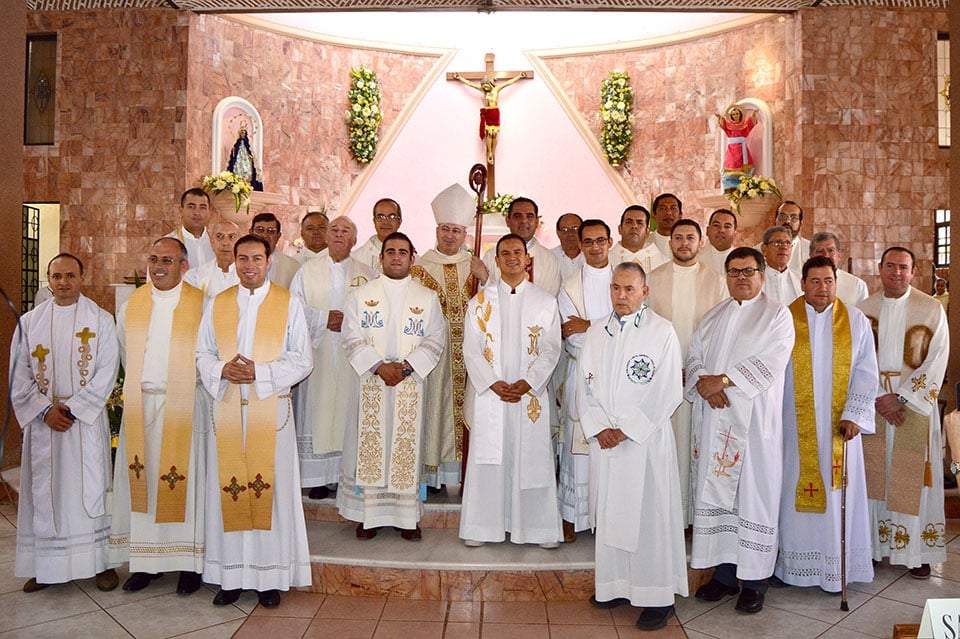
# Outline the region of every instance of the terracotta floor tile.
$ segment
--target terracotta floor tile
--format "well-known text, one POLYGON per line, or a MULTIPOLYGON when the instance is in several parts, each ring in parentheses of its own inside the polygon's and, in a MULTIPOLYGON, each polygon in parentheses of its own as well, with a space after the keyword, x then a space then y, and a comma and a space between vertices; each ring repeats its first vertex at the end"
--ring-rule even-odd
POLYGON ((401 599, 389 599, 384 608, 381 615, 382 620, 441 622, 445 621, 447 601, 432 601, 401 599))
POLYGON ((318 619, 312 621, 302 639, 371 639, 376 629, 377 620, 318 619))
POLYGON ((550 635, 551 639, 618 639, 617 629, 611 625, 556 625, 550 624, 550 635))
POLYGON ((378 625, 374 635, 374 639, 442 639, 444 623, 440 622, 408 621, 393 621, 381 620, 378 625))
POLYGON ((259 605, 253 610, 252 615, 257 616, 269 616, 303 618, 312 619, 316 614, 324 600, 325 595, 298 591, 281 592, 281 604, 275 608, 265 608, 259 605))
POLYGON ((547 615, 550 625, 559 624, 613 625, 613 619, 610 610, 597 608, 588 601, 549 601, 547 605, 547 615))
POLYGON ((458 622, 447 622, 444 632, 443 639, 478 639, 480 636, 480 624, 477 622, 470 623, 458 622))
POLYGON ((310 623, 309 619, 282 617, 252 616, 247 619, 234 636, 234 639, 262 639, 267 636, 271 639, 300 639, 303 635, 310 623))
POLYGON ((499 623, 485 623, 482 625, 481 634, 482 639, 549 639, 549 630, 547 624, 521 624, 499 623))
MULTIPOLYGON (((681 627, 676 625, 669 625, 666 627, 656 631, 645 631, 633 626, 628 627, 626 626, 617 627, 617 631, 620 639, 686 639, 687 635, 681 627)), ((744 637, 750 636, 756 638, 755 636, 745 634, 744 637)))
POLYGON ((531 624, 547 624, 547 618, 545 602, 521 602, 484 602, 483 609, 483 622, 488 623, 531 624))
POLYGON ((327 595, 315 618, 358 619, 369 619, 378 620, 386 602, 386 597, 358 597, 327 595))
POLYGON ((481 618, 481 602, 450 602, 447 617, 448 623, 453 622, 479 622, 481 618))

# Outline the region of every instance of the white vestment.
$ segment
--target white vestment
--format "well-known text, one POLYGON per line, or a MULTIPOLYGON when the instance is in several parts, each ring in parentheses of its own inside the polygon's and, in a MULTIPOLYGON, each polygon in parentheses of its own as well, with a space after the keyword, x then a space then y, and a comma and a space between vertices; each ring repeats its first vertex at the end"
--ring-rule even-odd
POLYGON ((589 438, 591 467, 590 520, 596 531, 595 595, 598 602, 627 597, 633 606, 673 606, 675 594, 688 596, 685 544, 675 450, 670 416, 682 399, 682 363, 679 344, 670 324, 643 305, 638 312, 619 318, 612 313, 606 322, 593 324, 586 334, 577 367, 577 404, 584 435, 589 438), (608 428, 620 429, 627 438, 611 449, 601 449, 595 435, 608 428))
POLYGON ((381 273, 381 266, 380 255, 382 243, 375 233, 362 245, 354 249, 351 253, 352 258, 368 266, 377 273, 381 273))
POLYGON ((763 291, 768 298, 784 306, 789 306, 795 299, 803 294, 801 288, 800 275, 790 268, 780 272, 768 265, 765 270, 765 279, 763 291))
MULTIPOLYGON (((566 357, 561 360, 565 367, 561 413, 563 420, 563 434, 560 451, 559 496, 562 518, 574 524, 575 531, 589 529, 589 496, 590 462, 576 407, 577 385, 577 361, 586 333, 570 335, 564 342, 564 350, 566 357)), ((612 311, 610 292, 612 268, 609 264, 605 267, 598 269, 585 264, 581 270, 565 280, 558 299, 561 322, 566 322, 573 315, 594 323, 598 320, 605 322, 612 311)))
MULTIPOLYGON (((297 462, 296 434, 289 388, 308 375, 313 364, 309 335, 300 300, 290 295, 286 331, 280 356, 271 362, 255 362, 255 384, 241 384, 241 397, 245 399, 254 391, 259 400, 278 395, 275 443, 275 467, 271 529, 224 532, 221 502, 224 493, 220 485, 214 402, 222 401, 230 382, 221 378, 223 366, 237 353, 218 353, 212 304, 206 308, 201 324, 197 353, 198 372, 206 393, 207 443, 205 526, 206 553, 204 561, 203 578, 205 582, 219 584, 222 589, 282 590, 311 585, 311 568, 300 489, 299 466, 297 462)), ((239 308, 237 339, 238 353, 252 360, 257 316, 272 284, 268 281, 252 293, 246 288, 229 289, 220 295, 234 295, 239 308)), ((244 435, 246 439, 246 407, 243 411, 244 435)))
POLYGON ((653 244, 646 244, 639 250, 635 252, 630 251, 619 242, 612 247, 608 255, 609 264, 614 267, 624 262, 632 262, 640 264, 646 274, 650 273, 656 268, 662 264, 671 261, 671 256, 664 256, 657 246, 653 244))
POLYGON ((865 281, 858 277, 838 268, 836 282, 837 286, 836 291, 836 297, 840 299, 848 308, 855 308, 869 296, 869 292, 865 281))
POLYGON ((275 252, 272 256, 267 278, 270 282, 279 286, 289 289, 294 276, 300 268, 301 264, 293 258, 280 252, 275 252))
POLYGON ((720 277, 723 282, 725 278, 725 261, 729 253, 733 251, 735 247, 732 244, 730 248, 723 251, 719 251, 708 241, 701 249, 698 254, 698 261, 710 268, 720 277))
MULTIPOLYGON (((698 263, 686 268, 671 262, 658 267, 646 279, 650 292, 646 302, 658 315, 671 322, 679 340, 682 357, 685 357, 692 334, 706 313, 724 298, 725 286, 721 287, 721 280, 710 268, 698 263)), ((689 526, 693 520, 693 511, 691 462, 692 458, 691 421, 692 404, 684 398, 680 403, 671 418, 676 445, 684 525, 689 526)))
POLYGON ((301 266, 309 260, 313 258, 328 254, 328 250, 325 248, 320 251, 315 252, 304 245, 297 247, 293 253, 288 253, 288 255, 296 260, 301 266))
MULTIPOLYGON (((872 527, 874 560, 889 558, 890 563, 913 568, 925 564, 941 563, 947 561, 944 501, 942 439, 940 414, 937 399, 946 368, 950 348, 947 319, 941 304, 928 295, 911 287, 899 298, 886 298, 880 290, 863 303, 863 309, 877 328, 879 377, 877 396, 893 392, 908 400, 905 408, 929 417, 929 429, 926 461, 929 465, 931 485, 921 487, 918 516, 889 510, 887 500, 869 499, 872 527), (914 323, 916 319, 931 316, 937 319, 926 324, 914 323), (879 307, 879 316, 871 316, 868 306, 879 307), (909 342, 910 349, 907 353, 905 342, 909 342)), ((890 485, 898 480, 891 472, 897 427, 887 422, 885 426, 886 450, 886 495, 891 493, 890 485)), ((877 421, 884 418, 877 412, 877 421)))
POLYGON ((188 254, 189 268, 192 269, 196 268, 211 261, 216 261, 216 255, 213 249, 207 229, 205 228, 200 238, 195 237, 185 228, 181 226, 167 234, 165 237, 171 237, 179 239, 185 246, 188 254))
POLYGON ((344 313, 342 343, 346 357, 354 370, 341 373, 358 375, 364 411, 355 423, 346 425, 337 503, 338 511, 344 518, 361 523, 366 529, 387 526, 408 529, 416 528, 421 515, 418 491, 390 489, 396 474, 391 472, 398 461, 403 463, 398 472, 410 472, 414 477, 408 483, 415 487, 421 486, 420 447, 422 443, 424 392, 424 380, 437 364, 442 354, 446 338, 446 324, 436 295, 409 277, 397 280, 382 275, 349 294, 344 313), (360 428, 379 429, 379 466, 375 471, 382 485, 358 485, 358 452, 366 454, 368 449, 359 446, 360 428), (414 369, 409 377, 396 386, 388 387, 373 373, 381 363, 405 361, 414 369), (410 447, 405 451, 393 449, 395 443, 410 447))
POLYGON ((341 349, 341 332, 328 330, 327 323, 330 310, 343 311, 348 292, 366 283, 376 275, 369 267, 349 257, 336 264, 326 252, 320 257, 306 263, 295 276, 289 291, 301 300, 312 345, 314 366, 309 376, 294 388, 294 413, 296 420, 297 442, 300 464, 301 485, 307 488, 338 483, 344 432, 347 425, 357 422, 358 380, 347 369, 348 364, 341 349))
MULTIPOLYGON (((527 244, 527 252, 532 260, 533 278, 532 282, 555 298, 558 293, 561 285, 560 263, 554 253, 541 245, 535 236, 527 244)), ((490 247, 483 256, 483 261, 490 273, 490 278, 487 283, 499 281, 501 273, 495 263, 496 251, 495 247, 490 247)))
POLYGON ((672 251, 670 247, 670 234, 662 235, 655 231, 649 233, 644 244, 645 248, 655 247, 659 251, 661 258, 664 262, 672 260, 672 251))
MULTIPOLYGON (((841 591, 840 564, 841 490, 832 488, 833 388, 833 366, 835 349, 832 326, 833 305, 818 314, 809 304, 805 304, 812 358, 813 388, 801 392, 813 395, 819 469, 827 495, 825 513, 799 512, 796 508, 796 491, 800 472, 799 443, 793 358, 785 375, 783 411, 784 445, 782 494, 780 508, 780 542, 775 574, 786 583, 798 586, 818 586, 829 593, 841 591)), ((858 436, 846 443, 846 582, 873 582, 871 534, 863 459, 862 438, 858 436)), ((877 364, 872 333, 867 318, 854 307, 847 307, 851 338, 851 363, 841 419, 856 423, 864 434, 874 433, 874 399, 877 375, 877 364)))
POLYGON ((763 580, 772 574, 776 559, 782 471, 782 400, 784 373, 794 342, 794 326, 787 307, 772 301, 763 293, 741 303, 730 297, 707 312, 691 339, 685 364, 685 397, 693 403, 693 446, 694 524, 691 568, 707 568, 723 563, 737 564, 737 577, 744 580, 763 580), (715 410, 697 393, 696 384, 701 376, 727 374, 733 385, 724 390, 731 406, 715 410))
POLYGON ((23 315, 12 339, 10 372, 12 405, 17 419, 24 431, 21 458, 21 487, 17 517, 16 576, 35 577, 38 583, 52 584, 90 577, 108 568, 107 540, 110 526, 107 497, 110 480, 110 433, 105 405, 115 385, 119 361, 115 324, 112 316, 81 294, 76 304, 58 307, 52 299, 23 315), (66 405, 77 420, 66 432, 55 432, 42 419, 54 400, 66 405))
MULTIPOLYGON (((810 240, 798 235, 792 239, 792 249, 791 258, 787 268, 794 273, 800 278, 802 274, 802 269, 803 265, 810 256, 810 240)), ((763 248, 762 242, 754 246, 755 249, 762 252, 763 248)), ((788 304, 794 300, 791 300, 785 304, 788 304)))
POLYGON ((562 246, 557 246, 550 249, 556 257, 560 268, 561 282, 565 280, 570 276, 581 268, 585 262, 582 252, 578 252, 577 256, 573 259, 569 258, 563 250, 562 246))
POLYGON ((184 281, 202 291, 206 299, 211 299, 226 289, 239 284, 239 279, 236 273, 236 266, 232 262, 225 273, 219 266, 216 260, 212 260, 198 267, 191 268, 184 276, 184 281))
POLYGON ((471 430, 459 534, 462 539, 500 543, 509 531, 513 543, 555 543, 563 540, 558 502, 548 408, 551 404, 548 383, 556 366, 561 350, 559 320, 555 299, 540 288, 524 280, 514 290, 501 280, 489 284, 468 303, 464 342, 464 357, 468 372, 467 417, 471 430), (516 403, 505 403, 489 386, 500 380, 510 384, 525 379, 532 389, 516 403))
MULTIPOLYGON (((130 572, 146 572, 185 571, 201 573, 203 569, 204 533, 206 423, 203 418, 203 394, 198 392, 195 398, 193 432, 190 445, 189 472, 183 523, 156 523, 157 489, 159 482, 170 346, 174 312, 180 300, 182 285, 168 291, 152 290, 152 311, 145 343, 141 381, 148 504, 147 512, 132 512, 126 448, 127 432, 122 426, 114 469, 112 523, 109 545, 111 564, 117 566, 129 562, 130 572)), ((128 364, 126 337, 126 314, 128 303, 124 302, 117 314, 118 336, 121 348, 121 360, 126 370, 128 364)))

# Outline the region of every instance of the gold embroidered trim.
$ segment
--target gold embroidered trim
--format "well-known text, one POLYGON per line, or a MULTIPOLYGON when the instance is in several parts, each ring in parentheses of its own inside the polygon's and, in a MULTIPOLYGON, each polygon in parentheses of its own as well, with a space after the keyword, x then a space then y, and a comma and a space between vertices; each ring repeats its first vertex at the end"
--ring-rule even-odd
POLYGON ((417 473, 416 465, 417 453, 415 447, 417 443, 417 419, 420 396, 415 382, 408 378, 397 387, 397 414, 398 422, 394 425, 396 429, 394 437, 390 469, 391 479, 391 484, 399 490, 409 490, 415 486, 417 473))
POLYGON ((383 402, 382 391, 375 375, 368 376, 361 389, 360 408, 361 406, 357 475, 358 483, 369 484, 379 484, 383 479, 381 468, 381 462, 384 452, 382 439, 380 435, 379 424, 381 407, 383 402))
POLYGON ((78 349, 80 357, 77 363, 79 371, 80 379, 79 383, 82 388, 87 385, 90 372, 89 367, 93 358, 89 344, 90 340, 96 337, 96 332, 90 331, 89 327, 85 327, 74 335, 81 340, 81 345, 78 349))

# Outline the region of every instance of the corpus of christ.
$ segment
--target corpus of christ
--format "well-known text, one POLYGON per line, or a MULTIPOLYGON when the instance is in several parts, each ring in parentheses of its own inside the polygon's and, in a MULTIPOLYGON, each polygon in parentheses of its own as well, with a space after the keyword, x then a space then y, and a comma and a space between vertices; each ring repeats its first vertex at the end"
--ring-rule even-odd
POLYGON ((204 636, 611 637, 940 637, 926 601, 960 596, 960 562, 951 551, 960 530, 960 412, 956 411, 958 306, 950 307, 952 233, 948 0, 656 2, 368 2, 18 0, 3 34, 16 58, 8 71, 5 209, 23 238, 8 238, 3 293, 9 405, 0 443, 0 596, 9 608, 0 630, 30 635, 204 636))

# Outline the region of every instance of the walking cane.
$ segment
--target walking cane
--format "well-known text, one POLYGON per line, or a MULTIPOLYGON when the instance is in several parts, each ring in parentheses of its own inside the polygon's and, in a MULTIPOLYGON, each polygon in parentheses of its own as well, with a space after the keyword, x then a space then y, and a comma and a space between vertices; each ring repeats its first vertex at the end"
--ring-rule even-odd
POLYGON ((841 516, 840 561, 841 583, 841 598, 840 609, 843 611, 849 611, 847 596, 846 561, 846 499, 847 477, 846 455, 847 449, 847 441, 844 439, 842 452, 841 473, 841 505, 840 512, 841 516))

